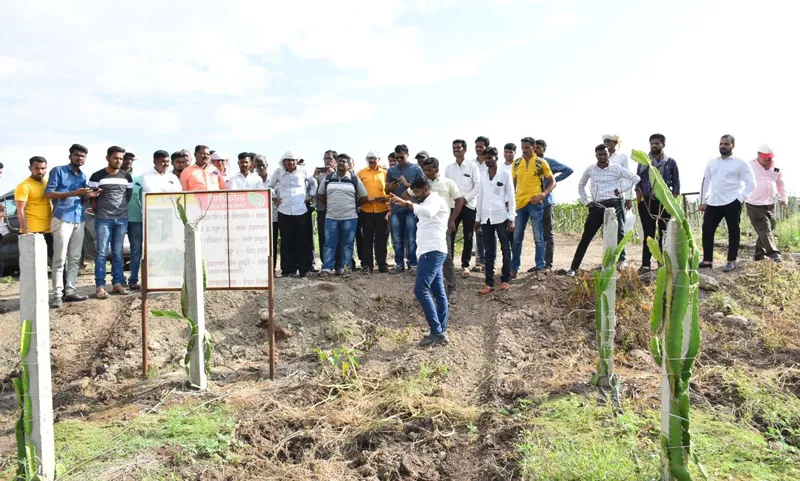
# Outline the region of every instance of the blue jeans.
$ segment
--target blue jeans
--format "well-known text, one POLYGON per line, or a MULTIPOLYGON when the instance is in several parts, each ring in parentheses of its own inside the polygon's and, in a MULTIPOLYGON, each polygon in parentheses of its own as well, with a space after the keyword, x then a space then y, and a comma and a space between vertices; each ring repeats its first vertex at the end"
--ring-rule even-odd
POLYGON ((399 211, 393 212, 391 217, 393 248, 395 252, 395 262, 397 266, 404 267, 405 241, 408 241, 408 251, 407 253, 408 267, 412 267, 417 265, 416 249, 416 226, 417 222, 416 217, 411 210, 403 209, 399 211))
POLYGON ((142 258, 143 242, 143 222, 128 222, 127 229, 127 234, 130 246, 130 269, 129 284, 138 284, 139 278, 139 270, 142 258))
POLYGON ((544 269, 545 263, 545 245, 543 229, 543 216, 544 208, 543 204, 533 205, 529 204, 523 208, 516 211, 515 228, 512 252, 512 271, 519 272, 521 265, 521 256, 525 230, 530 219, 532 226, 533 234, 535 242, 535 268, 538 270, 544 269))
POLYGON ((128 223, 127 219, 95 219, 96 246, 95 269, 95 277, 96 287, 104 287, 106 283, 106 261, 108 254, 109 245, 111 246, 112 280, 112 285, 121 284, 125 283, 124 270, 123 245, 128 223))
POLYGON ((448 253, 433 251, 422 255, 419 259, 414 290, 415 295, 420 303, 433 336, 446 332, 448 324, 448 302, 443 279, 442 268, 448 253))
POLYGON ((337 250, 341 245, 342 253, 342 260, 343 266, 350 266, 353 256, 353 249, 355 233, 357 225, 357 219, 337 220, 325 218, 325 238, 323 258, 323 270, 333 271, 335 266, 335 259, 337 250))

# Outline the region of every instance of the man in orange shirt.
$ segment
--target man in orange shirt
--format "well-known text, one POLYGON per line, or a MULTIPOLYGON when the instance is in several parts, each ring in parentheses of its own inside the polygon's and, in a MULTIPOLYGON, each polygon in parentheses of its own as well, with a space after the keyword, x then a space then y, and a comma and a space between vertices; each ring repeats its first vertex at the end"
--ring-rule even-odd
POLYGON ((387 170, 378 165, 379 157, 371 150, 366 157, 368 163, 367 167, 359 171, 357 175, 364 185, 367 191, 368 199, 375 199, 361 204, 359 214, 363 238, 363 250, 361 254, 362 274, 368 274, 373 271, 376 259, 379 272, 384 273, 388 272, 386 261, 387 255, 388 229, 387 211, 389 210, 388 199, 385 194, 387 170))
POLYGON ((183 191, 225 190, 225 182, 223 176, 216 167, 212 166, 209 162, 210 156, 209 148, 204 145, 197 145, 195 148, 195 155, 196 163, 185 168, 181 174, 180 180, 183 191))

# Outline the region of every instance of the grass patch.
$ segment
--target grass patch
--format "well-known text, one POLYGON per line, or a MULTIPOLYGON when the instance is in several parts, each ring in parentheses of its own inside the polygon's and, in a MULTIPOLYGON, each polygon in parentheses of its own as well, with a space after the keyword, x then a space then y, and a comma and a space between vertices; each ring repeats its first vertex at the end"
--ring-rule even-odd
POLYGON ((11 276, 6 276, 4 277, 0 277, 0 284, 10 284, 14 282, 16 280, 11 276))
POLYGON ((191 464, 199 460, 219 461, 226 458, 234 441, 235 418, 231 411, 222 407, 205 407, 194 410, 192 406, 179 406, 154 414, 139 415, 129 425, 115 424, 100 425, 85 421, 67 420, 55 424, 55 435, 57 462, 63 464, 67 474, 75 479, 91 479, 87 477, 109 463, 119 463, 121 459, 129 458, 155 448, 170 448, 176 465, 181 464, 191 464))
POLYGON ((780 248, 792 250, 796 250, 800 249, 800 214, 797 214, 779 222, 776 226, 775 234, 777 243, 780 248))
MULTIPOLYGON (((658 441, 661 414, 653 409, 638 409, 626 404, 624 414, 616 417, 610 408, 598 405, 595 400, 577 395, 548 400, 530 410, 529 429, 523 435, 518 447, 521 469, 525 480, 545 479, 553 481, 590 479, 594 480, 635 481, 660 479, 660 463, 658 441)), ((800 478, 800 455, 790 447, 780 443, 781 448, 774 449, 758 431, 749 426, 736 424, 733 417, 722 414, 693 410, 693 430, 695 449, 711 479, 727 479, 768 481, 775 480, 792 480, 800 478)), ((700 479, 700 472, 693 466, 695 478, 700 479)))
POLYGON ((761 372, 755 375, 741 368, 721 369, 723 389, 734 399, 736 416, 754 425, 760 429, 769 440, 784 442, 795 447, 800 447, 800 400, 796 396, 781 389, 780 381, 768 372, 761 372))

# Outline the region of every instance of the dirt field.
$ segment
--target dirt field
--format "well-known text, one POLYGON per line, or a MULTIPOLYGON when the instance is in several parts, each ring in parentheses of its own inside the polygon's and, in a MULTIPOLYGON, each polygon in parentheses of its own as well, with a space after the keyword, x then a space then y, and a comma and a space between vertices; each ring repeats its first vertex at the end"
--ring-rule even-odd
MULTIPOLYGON (((141 379, 140 298, 133 295, 66 305, 51 316, 54 404, 58 423, 80 422, 98 426, 128 426, 145 417, 187 405, 202 411, 218 405, 234 415, 233 438, 222 451, 187 451, 184 444, 159 441, 156 447, 123 453, 100 451, 83 466, 75 467, 81 456, 65 459, 73 479, 319 479, 405 479, 450 480, 538 479, 519 450, 536 414, 524 407, 570 394, 593 399, 594 389, 587 384, 595 365, 593 298, 587 276, 568 278, 552 275, 539 282, 523 273, 509 292, 478 296, 483 277, 460 279, 450 321, 451 346, 424 350, 415 345, 427 328, 412 291, 414 279, 407 274, 354 275, 350 280, 277 279, 275 292, 277 321, 293 334, 280 342, 276 382, 265 381, 268 364, 265 329, 259 325, 259 312, 267 307, 266 295, 252 292, 207 292, 207 327, 214 336, 214 365, 210 392, 197 393, 182 387, 186 376, 179 364, 185 349, 187 327, 173 320, 150 317, 150 355, 153 368, 148 379, 141 379), (357 381, 323 366, 312 348, 329 349, 351 347, 359 361, 357 381)), ((717 292, 702 292, 703 347, 691 393, 695 404, 736 416, 743 399, 730 389, 729 367, 780 377, 782 393, 795 399, 800 392, 800 330, 795 315, 800 298, 765 301, 779 295, 762 287, 761 301, 737 298, 739 288, 752 292, 770 276, 785 283, 798 278, 798 267, 791 262, 779 266, 742 262, 742 268, 731 275, 709 272, 721 285, 717 292), (722 322, 717 314, 746 313, 753 325, 737 326, 722 322)), ((649 337, 649 290, 629 271, 620 278, 616 365, 623 379, 625 404, 634 411, 657 409, 660 377, 646 350, 649 337)), ((0 297, 12 311, 0 317, 0 447, 0 474, 13 465, 16 402, 8 377, 16 367, 18 343, 18 286, 17 282, 0 285, 0 297)), ((790 474, 767 479, 790 479, 800 472, 797 433, 782 433, 790 474)), ((578 237, 561 235, 557 238, 556 268, 568 268, 578 237)), ((150 308, 179 310, 177 294, 150 296, 150 308)), ((600 244, 596 239, 583 263, 588 269, 600 262, 600 244)), ((767 421, 740 417, 738 422, 767 431, 767 421)), ((91 275, 80 276, 81 292, 93 292, 91 275)), ((637 268, 641 248, 632 246, 627 257, 637 268)), ((731 477, 724 466, 715 471, 727 479, 759 479, 753 476, 731 477)), ((523 261, 523 271, 533 263, 530 256, 523 261)), ((788 427, 800 432, 800 419, 788 427)), ((530 237, 525 252, 533 252, 530 237)))

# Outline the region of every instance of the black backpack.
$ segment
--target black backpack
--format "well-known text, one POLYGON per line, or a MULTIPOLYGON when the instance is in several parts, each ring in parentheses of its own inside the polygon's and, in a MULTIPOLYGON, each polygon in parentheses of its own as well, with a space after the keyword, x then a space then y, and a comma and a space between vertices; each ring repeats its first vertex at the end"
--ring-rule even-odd
MULTIPOLYGON (((359 180, 357 176, 350 172, 350 182, 352 183, 354 190, 354 194, 356 209, 357 213, 359 210, 358 184, 359 180)), ((328 190, 327 190, 329 182, 345 182, 345 179, 334 178, 335 172, 334 172, 325 176, 326 193, 326 197, 328 190)))

